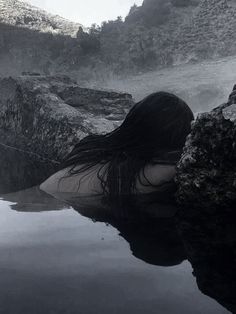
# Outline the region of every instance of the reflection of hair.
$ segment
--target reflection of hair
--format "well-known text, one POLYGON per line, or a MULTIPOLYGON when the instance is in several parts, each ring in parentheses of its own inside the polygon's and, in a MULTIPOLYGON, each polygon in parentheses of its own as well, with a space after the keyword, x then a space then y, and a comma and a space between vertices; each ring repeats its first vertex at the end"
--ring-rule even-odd
POLYGON ((70 174, 82 173, 87 170, 96 165, 100 165, 98 173, 98 177, 101 181, 103 192, 109 196, 115 196, 125 194, 130 194, 134 192, 137 178, 140 180, 140 173, 144 171, 144 166, 148 163, 154 162, 158 159, 158 163, 167 163, 171 164, 175 163, 168 158, 168 153, 175 151, 182 151, 186 137, 189 133, 191 128, 191 122, 194 118, 191 110, 185 102, 176 96, 172 94, 164 92, 157 92, 148 96, 141 101, 135 104, 128 114, 121 126, 109 133, 104 135, 89 135, 78 143, 62 164, 61 168, 71 167, 70 174))
MULTIPOLYGON (((143 215, 138 216, 139 210, 135 205, 131 212, 134 213, 130 216, 129 214, 124 217, 123 213, 130 213, 130 210, 129 206, 125 202, 125 212, 123 208, 112 208, 118 204, 115 202, 105 209, 106 208, 99 207, 99 200, 91 198, 87 200, 87 204, 83 204, 80 202, 81 198, 78 198, 77 205, 69 203, 75 211, 84 216, 93 219, 94 222, 98 221, 108 223, 119 231, 119 235, 125 239, 129 243, 131 252, 135 257, 153 265, 165 266, 165 267, 178 265, 186 259, 186 253, 182 242, 176 228, 176 221, 172 218, 166 218, 154 217, 159 208, 159 200, 157 204, 156 202, 151 215, 147 213, 146 208, 143 211, 143 215), (94 206, 93 210, 88 203, 92 202, 92 207, 94 206)), ((146 206, 149 207, 149 201, 147 198, 146 206)))

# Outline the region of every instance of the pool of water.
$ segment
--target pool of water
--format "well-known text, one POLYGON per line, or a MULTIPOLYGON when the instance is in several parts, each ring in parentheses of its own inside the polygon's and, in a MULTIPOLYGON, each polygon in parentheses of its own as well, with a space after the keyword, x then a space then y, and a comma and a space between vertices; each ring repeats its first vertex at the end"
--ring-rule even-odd
MULTIPOLYGON (((6 172, 1 172, 1 186, 3 190, 0 200, 0 314, 91 314, 95 313, 150 314, 191 314, 219 314, 230 313, 215 300, 202 293, 199 289, 190 263, 187 258, 187 252, 179 235, 173 218, 156 218, 152 220, 112 219, 108 218, 94 219, 92 214, 86 215, 86 209, 81 205, 73 207, 42 192, 37 187, 18 191, 21 174, 25 178, 25 171, 29 173, 27 166, 19 156, 17 151, 19 167, 22 173, 14 173, 18 180, 7 179, 7 174, 12 171, 4 165, 6 172)), ((29 176, 28 184, 24 181, 24 188, 34 182, 33 178, 29 176)))

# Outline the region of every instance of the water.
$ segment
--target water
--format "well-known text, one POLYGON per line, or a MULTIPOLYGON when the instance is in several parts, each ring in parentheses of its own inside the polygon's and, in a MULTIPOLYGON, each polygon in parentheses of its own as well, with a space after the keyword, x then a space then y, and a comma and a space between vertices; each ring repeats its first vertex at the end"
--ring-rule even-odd
MULTIPOLYGON (((181 313, 192 314, 223 314, 229 312, 215 300, 203 294, 198 288, 191 264, 187 259, 188 254, 178 233, 175 220, 171 218, 158 218, 137 220, 101 215, 97 222, 93 220, 94 202, 92 211, 88 211, 80 204, 75 208, 42 192, 37 187, 15 192, 19 187, 20 175, 24 175, 29 160, 26 155, 18 152, 15 162, 22 169, 22 173, 12 173, 10 165, 2 163, 1 182, 1 187, 5 191, 1 194, 0 207, 0 313, 7 314, 83 314, 104 313, 177 314, 181 313), (9 182, 8 173, 11 177, 12 187, 9 182), (13 180, 14 174, 17 180, 13 180)), ((36 173, 28 178, 28 185, 23 179, 24 189, 37 181, 36 173)), ((9 153, 14 158, 14 151, 5 148, 0 151, 2 157, 9 153)), ((35 164, 40 173, 40 161, 31 157, 30 162, 35 164)), ((45 171, 47 166, 43 162, 45 171)), ((49 172, 52 165, 48 165, 49 172)), ((41 171, 40 181, 43 176, 41 171)))

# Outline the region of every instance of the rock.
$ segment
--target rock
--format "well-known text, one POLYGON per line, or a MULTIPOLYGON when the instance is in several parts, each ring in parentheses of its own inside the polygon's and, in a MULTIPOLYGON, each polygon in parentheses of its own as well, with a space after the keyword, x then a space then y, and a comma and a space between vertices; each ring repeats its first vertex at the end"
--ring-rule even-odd
POLYGON ((180 207, 176 217, 179 233, 185 246, 187 257, 192 265, 199 289, 205 294, 213 298, 231 312, 236 314, 236 234, 235 229, 236 217, 235 213, 236 191, 236 166, 235 162, 236 152, 236 85, 227 102, 208 113, 200 114, 193 124, 191 133, 188 138, 180 161, 177 167, 177 173, 176 180, 178 188, 176 197, 180 207))
POLYGON ((133 104, 131 95, 124 93, 118 93, 111 91, 103 91, 84 88, 79 87, 76 82, 65 76, 23 76, 14 78, 4 78, 0 80, 0 142, 26 151, 36 153, 41 157, 60 162, 78 141, 89 134, 94 133, 103 133, 111 131, 120 124, 121 116, 121 111, 124 119, 125 114, 133 104), (110 100, 104 103, 104 99, 110 100), (113 119, 109 119, 112 113, 113 119))
POLYGON ((207 209, 211 210, 224 207, 228 208, 234 205, 236 201, 236 107, 235 90, 230 96, 229 101, 208 113, 204 113, 199 115, 193 124, 191 133, 187 140, 182 157, 178 165, 176 181, 178 185, 177 200, 180 205, 195 207, 206 210, 207 209))

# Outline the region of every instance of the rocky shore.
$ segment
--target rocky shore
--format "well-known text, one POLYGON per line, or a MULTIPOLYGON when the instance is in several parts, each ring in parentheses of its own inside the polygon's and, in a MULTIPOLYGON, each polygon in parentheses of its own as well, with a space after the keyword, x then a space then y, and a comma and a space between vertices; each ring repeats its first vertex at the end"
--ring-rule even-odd
POLYGON ((186 250, 187 257, 193 268, 193 273, 196 278, 199 289, 205 294, 215 299, 232 313, 236 313, 236 234, 235 229, 236 217, 235 213, 236 191, 236 87, 230 96, 228 102, 217 107, 209 113, 200 114, 192 125, 192 131, 187 140, 182 157, 178 165, 176 181, 178 187, 177 200, 180 206, 176 218, 177 226, 186 250))
MULTIPOLYGON (((219 106, 210 112, 199 115, 192 125, 192 130, 187 140, 182 157, 178 164, 176 180, 178 190, 176 196, 179 207, 176 217, 169 226, 167 218, 160 220, 158 214, 162 209, 158 203, 152 200, 148 211, 148 207, 140 203, 154 231, 158 233, 157 238, 149 238, 150 256, 142 255, 142 243, 146 254, 147 239, 142 240, 142 229, 138 227, 138 232, 132 233, 133 229, 125 229, 124 221, 114 220, 113 224, 130 244, 133 254, 149 263, 158 260, 159 266, 162 256, 158 250, 158 243, 161 244, 161 252, 179 252, 175 261, 179 262, 186 257, 192 265, 199 289, 205 294, 216 300, 232 313, 236 313, 236 233, 235 229, 236 217, 234 209, 236 198, 236 87, 227 102, 219 106), (176 240, 173 245, 173 225, 181 237, 181 248, 176 240), (163 247, 163 242, 168 244, 163 247)), ((88 134, 108 132, 120 124, 126 113, 134 103, 130 94, 80 88, 78 84, 67 77, 21 76, 23 77, 0 79, 0 150, 1 156, 0 181, 0 192, 5 194, 10 192, 28 188, 41 182, 54 172, 57 165, 78 141, 88 134), (9 146, 14 147, 10 151, 9 146)), ((5 200, 19 203, 12 206, 14 210, 31 210, 31 203, 36 202, 31 197, 31 190, 5 196, 5 200), (26 200, 29 205, 25 207, 26 200)), ((36 200, 40 202, 40 206, 34 206, 35 210, 48 210, 48 198, 45 198, 45 203, 42 208, 41 194, 36 194, 36 200)), ((140 226, 144 226, 144 219, 142 218, 140 226)), ((80 205, 80 213, 85 207, 80 205)), ((135 207, 134 216, 138 216, 135 207)), ((89 217, 87 209, 84 214, 89 217)), ((55 208, 59 209, 57 203, 55 203, 55 208)), ((90 218, 95 218, 94 213, 90 218)))
POLYGON ((228 102, 215 108, 211 112, 199 114, 192 127, 192 131, 187 140, 182 157, 178 165, 178 171, 176 179, 178 187, 177 199, 179 204, 183 206, 194 207, 200 208, 205 210, 208 209, 211 211, 218 208, 229 208, 235 204, 236 200, 236 109, 235 89, 230 97, 228 102))
MULTIPOLYGON (((65 76, 35 76, 28 75, 20 77, 0 79, 0 142, 5 145, 12 146, 21 150, 37 154, 42 158, 52 161, 60 162, 79 140, 91 133, 104 133, 112 130, 119 125, 133 104, 132 95, 125 93, 81 88, 76 82, 65 76)), ((176 181, 178 187, 177 200, 181 207, 193 207, 211 211, 217 208, 231 208, 235 203, 236 195, 236 92, 235 89, 226 103, 207 113, 199 114, 192 127, 192 131, 187 140, 182 157, 178 165, 176 181)))
POLYGON ((65 76, 29 76, 13 77, 0 79, 0 142, 4 144, 19 148, 24 151, 33 152, 44 158, 55 161, 60 162, 79 140, 91 133, 102 133, 110 131, 117 127, 123 119, 125 115, 133 104, 132 96, 126 93, 118 93, 111 91, 96 90, 79 87, 77 83, 65 76))

